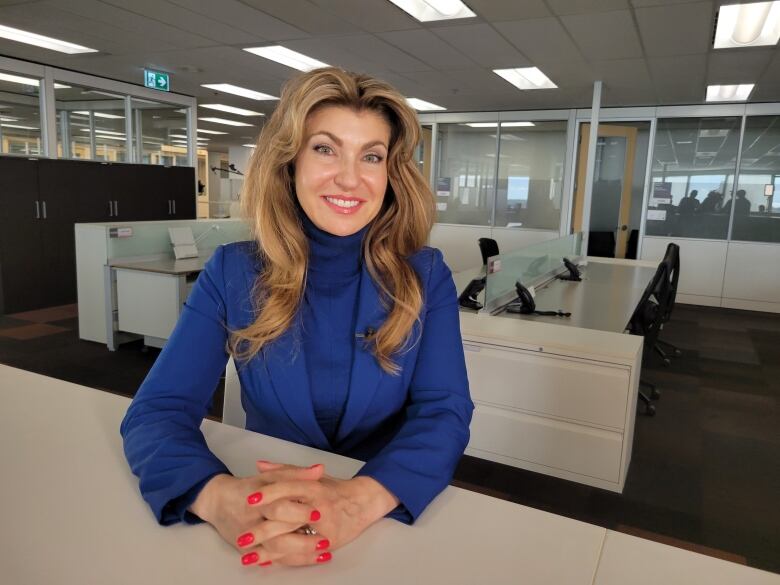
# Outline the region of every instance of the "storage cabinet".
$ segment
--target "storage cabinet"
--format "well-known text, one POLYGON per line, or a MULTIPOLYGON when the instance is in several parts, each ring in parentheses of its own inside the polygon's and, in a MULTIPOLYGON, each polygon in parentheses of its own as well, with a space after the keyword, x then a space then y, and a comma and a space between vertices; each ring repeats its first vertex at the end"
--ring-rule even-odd
POLYGON ((74 223, 141 221, 195 218, 195 177, 193 168, 49 159, 33 159, 18 157, 0 157, 0 315, 76 302, 76 282, 74 223))

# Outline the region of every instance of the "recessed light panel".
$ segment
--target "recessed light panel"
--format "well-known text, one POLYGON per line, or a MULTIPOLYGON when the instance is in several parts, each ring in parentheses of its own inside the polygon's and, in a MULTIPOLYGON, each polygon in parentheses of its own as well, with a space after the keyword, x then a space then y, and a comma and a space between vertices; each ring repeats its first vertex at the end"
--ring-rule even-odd
POLYGON ((0 25, 0 37, 6 39, 68 54, 92 53, 99 51, 87 47, 26 31, 2 25, 0 25))
POLYGON ((253 126, 253 124, 237 121, 227 119, 212 117, 199 117, 198 119, 202 121, 223 124, 233 126, 253 126))
POLYGON ((202 84, 202 87, 247 98, 259 101, 270 100, 277 100, 279 98, 249 89, 226 83, 222 83, 218 84, 202 84))
POLYGON ((262 47, 246 48, 244 50, 251 53, 301 71, 307 72, 318 68, 329 67, 328 63, 325 63, 279 45, 262 47))
POLYGON ((201 107, 221 111, 238 115, 247 116, 264 116, 264 114, 262 113, 240 108, 222 104, 199 104, 199 107, 201 107))
POLYGON ((416 110, 421 111, 439 111, 446 110, 446 108, 437 105, 426 101, 415 98, 407 98, 407 103, 411 106, 416 110))
POLYGON ((706 98, 706 102, 727 102, 746 101, 754 88, 754 84, 741 84, 739 85, 711 85, 707 87, 706 98))
POLYGON ((525 68, 497 69, 492 71, 516 87, 522 90, 549 89, 558 87, 550 80, 541 70, 536 67, 529 67, 525 68))
POLYGON ((475 17, 477 15, 467 7, 464 3, 459 0, 389 0, 394 4, 412 16, 419 21, 423 22, 454 19, 475 17))
POLYGON ((720 6, 714 44, 714 49, 775 45, 780 39, 780 1, 739 4, 720 6))

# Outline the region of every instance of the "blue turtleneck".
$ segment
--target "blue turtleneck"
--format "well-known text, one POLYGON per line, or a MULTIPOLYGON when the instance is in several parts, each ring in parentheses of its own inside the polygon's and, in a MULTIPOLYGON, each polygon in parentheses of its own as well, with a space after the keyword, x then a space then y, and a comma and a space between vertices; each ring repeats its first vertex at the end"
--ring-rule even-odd
POLYGON ((361 251, 363 237, 368 227, 348 236, 336 236, 317 228, 305 214, 301 212, 304 231, 308 239, 310 251, 306 287, 302 304, 303 344, 316 419, 328 440, 333 443, 347 400, 355 339, 354 334, 362 260, 361 251))

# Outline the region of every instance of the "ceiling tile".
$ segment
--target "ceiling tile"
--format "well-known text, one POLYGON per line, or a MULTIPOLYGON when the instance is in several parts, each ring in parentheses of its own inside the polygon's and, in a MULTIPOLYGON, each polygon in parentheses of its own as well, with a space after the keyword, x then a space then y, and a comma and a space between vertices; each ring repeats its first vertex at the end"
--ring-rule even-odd
MULTIPOLYGON (((223 23, 257 37, 273 41, 305 37, 309 35, 304 31, 237 0, 221 0, 217 2, 210 0, 167 0, 175 5, 180 6, 207 17, 215 22, 223 23)), ((232 43, 242 42, 236 40, 232 43)))
POLYGON ((242 0, 242 2, 250 6, 277 18, 306 32, 315 35, 341 35, 359 32, 359 28, 327 10, 321 8, 310 1, 304 0, 242 0))
POLYGON ((338 16, 344 20, 367 32, 382 32, 417 28, 421 28, 421 23, 387 0, 312 0, 317 6, 338 16))
POLYGON ((669 57, 662 57, 648 58, 647 61, 651 76, 656 85, 667 86, 671 85, 694 86, 700 89, 704 83, 707 64, 707 55, 693 55, 669 57))
POLYGON ((442 69, 454 69, 475 66, 476 64, 428 30, 420 29, 382 33, 378 33, 377 36, 435 68, 442 69))
POLYGON ((579 14, 611 11, 625 9, 629 8, 628 0, 546 0, 553 12, 558 15, 579 14))
POLYGON ((581 54, 557 18, 551 18, 495 23, 495 28, 509 41, 536 65, 548 62, 575 61, 580 63, 583 59, 581 54))
POLYGON ((714 17, 712 2, 697 2, 697 3, 658 7, 640 8, 635 11, 640 33, 647 56, 662 56, 706 53, 711 45, 714 17))
POLYGON ((545 63, 540 68, 558 87, 562 89, 585 86, 591 87, 596 78, 591 69, 590 65, 579 61, 565 61, 567 62, 545 63))
POLYGON ((637 88, 647 90, 651 90, 652 86, 651 78, 646 64, 643 59, 627 59, 623 60, 616 60, 602 61, 591 63, 591 67, 595 78, 603 81, 605 86, 615 88, 637 88))
POLYGON ((609 12, 562 16, 561 20, 575 42, 588 60, 620 59, 641 57, 642 53, 638 35, 630 12, 626 10, 609 12))
MULTIPOLYGON (((630 0, 633 7, 658 6, 666 6, 690 3, 701 1, 699 0, 630 0)), ((729 1, 722 1, 723 4, 744 2, 746 0, 734 0, 733 2, 729 1)))
POLYGON ((489 25, 485 24, 464 25, 466 26, 438 27, 430 30, 469 57, 480 65, 491 69, 530 66, 530 62, 489 25))
POLYGON ((427 91, 435 93, 468 94, 472 95, 476 94, 499 93, 518 91, 499 76, 488 70, 481 68, 475 67, 473 68, 440 72, 411 72, 403 74, 412 80, 427 91))
POLYGON ((538 18, 552 15, 550 11, 543 0, 466 0, 466 4, 480 17, 492 22, 538 18))
POLYGON ((696 84, 657 84, 655 89, 659 105, 678 105, 704 103, 705 91, 702 85, 696 84))
POLYGON ((774 54, 774 50, 758 49, 715 50, 710 54, 707 72, 707 84, 755 83, 767 68, 771 61, 774 54))
POLYGON ((344 51, 356 53, 365 59, 374 63, 381 64, 386 69, 397 72, 429 70, 432 68, 404 51, 384 41, 376 36, 367 34, 339 37, 328 37, 326 40, 329 45, 334 46, 344 51))

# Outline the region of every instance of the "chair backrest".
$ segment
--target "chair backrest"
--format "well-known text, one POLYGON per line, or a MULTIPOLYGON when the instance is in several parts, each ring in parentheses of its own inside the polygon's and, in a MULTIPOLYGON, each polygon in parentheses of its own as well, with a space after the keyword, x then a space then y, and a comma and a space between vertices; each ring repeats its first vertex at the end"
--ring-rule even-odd
POLYGON ((480 250, 482 256, 483 266, 488 264, 487 263, 488 258, 499 255, 499 249, 496 240, 489 238, 479 238, 478 242, 480 250))
POLYGON ((644 347, 652 347, 655 343, 663 322, 662 318, 666 309, 664 302, 669 296, 668 290, 671 284, 669 277, 669 264, 663 261, 658 266, 656 273, 648 284, 629 322, 629 329, 632 334, 644 336, 645 340, 644 347))
POLYGON ((234 360, 231 356, 226 365, 223 412, 223 416, 222 423, 238 427, 245 428, 246 424, 246 415, 241 402, 241 386, 234 360))
POLYGON ((658 298, 658 294, 655 295, 659 304, 663 304, 665 308, 662 322, 665 323, 669 321, 676 301, 676 297, 679 278, 680 264, 679 246, 674 243, 669 243, 667 247, 665 255, 662 261, 668 265, 668 272, 669 286, 665 290, 667 297, 666 299, 658 298))

